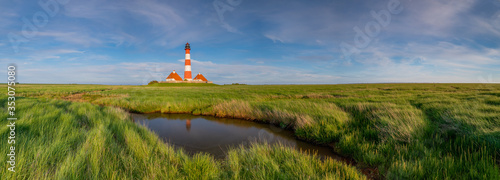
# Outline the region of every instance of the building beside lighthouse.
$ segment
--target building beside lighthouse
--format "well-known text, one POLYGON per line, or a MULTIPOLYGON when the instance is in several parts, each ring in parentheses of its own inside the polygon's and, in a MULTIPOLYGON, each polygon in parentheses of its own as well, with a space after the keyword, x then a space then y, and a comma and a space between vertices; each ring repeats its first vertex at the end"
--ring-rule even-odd
POLYGON ((175 71, 174 69, 173 71, 166 79, 166 81, 183 81, 183 80, 180 75, 178 75, 175 71))
POLYGON ((195 81, 209 81, 200 73, 192 80, 195 81))
POLYGON ((185 58, 184 79, 177 73, 173 70, 166 79, 165 81, 161 81, 158 83, 213 83, 212 81, 208 81, 201 73, 198 73, 194 79, 192 77, 191 68, 190 49, 191 51, 190 44, 186 42, 185 49, 185 58))

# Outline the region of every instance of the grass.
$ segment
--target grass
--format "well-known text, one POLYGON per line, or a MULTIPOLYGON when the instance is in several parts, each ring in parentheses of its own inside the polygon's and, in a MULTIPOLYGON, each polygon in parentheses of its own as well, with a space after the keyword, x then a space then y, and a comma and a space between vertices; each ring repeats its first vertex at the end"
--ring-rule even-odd
MULTIPOLYGON (((326 179, 330 178, 341 179, 363 179, 364 177, 356 168, 333 160, 321 161, 319 157, 303 154, 297 151, 280 145, 272 146, 265 144, 255 144, 247 149, 241 147, 230 151, 228 158, 223 161, 218 161, 212 156, 205 154, 197 154, 193 156, 189 156, 181 150, 176 150, 171 146, 165 143, 156 135, 142 126, 138 126, 132 122, 128 114, 120 108, 110 107, 104 107, 87 103, 48 99, 20 98, 16 101, 19 119, 16 123, 16 172, 12 173, 7 170, 8 164, 2 162, 0 173, 2 179, 227 179, 248 179, 259 178, 263 179, 288 178, 326 179), (305 163, 312 166, 304 167, 305 163)), ((1 121, 0 136, 7 137, 9 132, 6 121, 1 121)), ((0 141, 0 153, 7 154, 10 146, 6 141, 0 141)), ((0 156, 0 161, 7 162, 7 156, 0 156)), ((5 103, 2 103, 2 109, 6 111, 5 103)), ((1 118, 6 119, 7 115, 3 114, 1 118)), ((6 100, 6 95, 1 97, 6 100)))
MULTIPOLYGON (((294 130, 297 137, 311 142, 330 145, 341 154, 354 158, 358 163, 358 167, 370 167, 378 169, 382 178, 395 179, 500 179, 500 84, 353 84, 351 85, 274 85, 244 86, 222 85, 200 86, 132 86, 78 85, 19 85, 18 90, 19 96, 36 98, 41 100, 58 99, 87 102, 94 104, 121 108, 134 112, 187 113, 238 118, 275 124, 282 127, 294 130)), ((288 148, 277 148, 264 145, 256 145, 249 149, 239 149, 231 152, 228 160, 218 165, 217 178, 239 176, 244 179, 261 178, 259 173, 268 178, 288 178, 296 171, 303 173, 312 172, 318 178, 334 177, 353 178, 362 177, 347 169, 353 166, 333 164, 308 159, 314 157, 305 156, 303 160, 288 153, 294 162, 321 164, 311 169, 297 167, 293 170, 287 171, 283 163, 276 163, 275 156, 263 156, 255 150, 264 147, 269 154, 276 149, 288 152, 288 148), (266 164, 255 174, 249 174, 242 170, 254 164, 266 164), (256 155, 263 159, 256 160, 256 155)), ((127 148, 139 146, 133 143, 125 145, 127 148)), ((135 158, 151 157, 155 155, 146 154, 135 158)), ((109 133, 114 134, 117 129, 111 129, 109 133)), ((204 155, 198 155, 190 158, 199 158, 204 155)))
POLYGON ((148 85, 150 87, 198 87, 215 86, 219 86, 219 85, 211 83, 156 83, 148 85))

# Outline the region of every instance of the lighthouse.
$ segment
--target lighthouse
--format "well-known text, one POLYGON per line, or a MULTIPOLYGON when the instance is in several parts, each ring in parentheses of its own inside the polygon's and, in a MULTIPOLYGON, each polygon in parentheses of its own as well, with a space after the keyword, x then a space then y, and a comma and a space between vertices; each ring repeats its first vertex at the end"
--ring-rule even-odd
POLYGON ((190 51, 190 44, 188 43, 186 43, 185 48, 185 68, 184 79, 188 81, 191 81, 192 79, 191 68, 190 51))
POLYGON ((184 79, 178 74, 174 71, 172 71, 165 81, 161 81, 157 83, 213 83, 212 81, 208 81, 201 73, 198 73, 194 79, 192 77, 191 68, 190 49, 190 44, 186 42, 185 49, 185 66, 184 79))

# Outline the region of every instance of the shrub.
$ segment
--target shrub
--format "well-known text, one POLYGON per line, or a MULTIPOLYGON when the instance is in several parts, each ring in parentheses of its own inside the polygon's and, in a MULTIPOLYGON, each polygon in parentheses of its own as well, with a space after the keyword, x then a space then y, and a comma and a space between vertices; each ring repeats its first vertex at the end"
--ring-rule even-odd
POLYGON ((150 85, 158 83, 158 81, 154 80, 148 83, 148 85, 150 85))

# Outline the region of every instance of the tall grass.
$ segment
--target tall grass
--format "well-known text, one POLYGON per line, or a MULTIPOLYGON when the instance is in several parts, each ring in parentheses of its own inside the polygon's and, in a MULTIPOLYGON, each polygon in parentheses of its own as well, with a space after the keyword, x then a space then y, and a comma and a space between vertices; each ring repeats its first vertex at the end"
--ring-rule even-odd
POLYGON ((327 159, 322 161, 315 155, 310 156, 305 156, 301 153, 285 146, 271 146, 268 144, 255 143, 246 149, 243 147, 229 151, 225 165, 224 163, 225 168, 229 170, 223 175, 224 179, 238 179, 241 177, 252 179, 366 179, 363 175, 359 173, 357 169, 338 162, 332 159, 327 159))
MULTIPOLYGON (((300 174, 304 177, 315 179, 323 179, 332 177, 341 178, 363 178, 364 176, 355 168, 333 160, 322 162, 318 157, 304 154, 283 146, 274 146, 255 144, 249 149, 239 148, 231 151, 255 157, 251 159, 242 159, 236 162, 233 155, 222 161, 215 160, 213 156, 205 154, 197 154, 193 156, 189 156, 181 150, 176 150, 171 146, 165 143, 155 134, 145 128, 132 122, 128 114, 120 108, 93 105, 89 103, 73 102, 49 99, 19 98, 16 102, 19 120, 16 121, 16 173, 8 172, 7 156, 0 156, 1 166, 0 179, 219 179, 223 178, 242 179, 252 179, 258 177, 264 179, 272 179, 278 177, 294 178, 291 173, 300 174), (315 164, 315 167, 305 168, 293 162, 298 161, 315 164), (261 173, 262 168, 273 167, 279 168, 267 173, 261 173), (241 167, 242 173, 235 173, 233 167, 241 167), (246 165, 254 163, 254 169, 246 165), (280 162, 287 162, 284 166, 280 162)), ((10 131, 6 121, 0 121, 0 137, 7 137, 10 131)), ((0 142, 0 154, 7 154, 10 146, 5 139, 0 142)), ((1 103, 1 109, 6 111, 6 103, 1 103)), ((0 117, 6 119, 7 114, 3 113, 0 117)), ((6 95, 0 97, 6 100, 6 95)))
POLYGON ((293 129, 298 137, 312 142, 331 145, 337 151, 358 161, 358 166, 377 168, 383 177, 394 179, 424 178, 435 179, 466 179, 470 178, 489 179, 500 179, 499 165, 500 161, 500 84, 354 84, 352 85, 311 85, 209 86, 126 86, 52 85, 48 86, 32 85, 21 85, 20 92, 22 96, 46 99, 65 99, 85 101, 100 105, 120 107, 130 111, 141 112, 188 113, 239 118, 276 124, 284 128, 293 129), (76 94, 82 94, 80 98, 67 98, 76 94))

